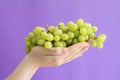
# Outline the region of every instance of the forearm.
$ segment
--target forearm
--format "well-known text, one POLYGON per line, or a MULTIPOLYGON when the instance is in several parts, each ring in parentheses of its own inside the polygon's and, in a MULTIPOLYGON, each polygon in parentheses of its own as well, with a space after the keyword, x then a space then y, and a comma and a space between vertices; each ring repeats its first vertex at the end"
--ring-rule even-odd
POLYGON ((30 59, 28 55, 27 55, 18 66, 13 72, 13 73, 9 75, 6 79, 7 80, 30 80, 35 73, 39 67, 39 65, 38 64, 34 64, 36 63, 31 59, 30 59))

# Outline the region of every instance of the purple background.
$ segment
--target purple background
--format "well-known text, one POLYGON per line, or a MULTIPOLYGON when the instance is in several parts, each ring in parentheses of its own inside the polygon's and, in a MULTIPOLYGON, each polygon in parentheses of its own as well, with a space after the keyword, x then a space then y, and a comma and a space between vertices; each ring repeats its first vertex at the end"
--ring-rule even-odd
POLYGON ((119 37, 120 31, 120 1, 118 0, 0 0, 0 80, 2 80, 13 71, 20 62, 25 56, 24 48, 25 48, 24 42, 23 40, 26 35, 27 37, 27 33, 31 31, 37 25, 45 26, 46 23, 49 23, 49 25, 57 25, 57 23, 62 21, 66 23, 70 20, 76 21, 78 18, 82 18, 87 22, 89 22, 95 25, 99 28, 98 34, 103 33, 107 34, 108 37, 104 45, 104 49, 91 48, 81 57, 69 63, 63 65, 59 67, 40 68, 37 72, 32 79, 33 80, 120 80, 120 40, 119 42, 120 36, 119 37))

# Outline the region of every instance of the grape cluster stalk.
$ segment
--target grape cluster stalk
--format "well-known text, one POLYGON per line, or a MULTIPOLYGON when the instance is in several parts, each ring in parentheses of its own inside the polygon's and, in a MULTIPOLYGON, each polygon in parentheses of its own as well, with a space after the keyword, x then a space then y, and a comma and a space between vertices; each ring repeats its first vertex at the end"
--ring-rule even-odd
POLYGON ((55 26, 48 26, 48 24, 46 25, 47 29, 47 32, 43 27, 37 26, 36 26, 32 32, 29 32, 27 38, 26 36, 24 40, 25 42, 26 47, 25 49, 26 53, 29 53, 33 47, 38 46, 42 46, 49 49, 49 48, 58 47, 68 47, 74 44, 81 42, 86 42, 90 40, 90 45, 93 47, 103 48, 103 44, 105 41, 107 36, 104 34, 99 34, 98 36, 94 35, 96 34, 94 33, 98 31, 98 28, 95 26, 93 26, 89 23, 84 22, 83 19, 78 19, 76 22, 70 21, 65 25, 63 22, 58 23, 57 27, 55 26))

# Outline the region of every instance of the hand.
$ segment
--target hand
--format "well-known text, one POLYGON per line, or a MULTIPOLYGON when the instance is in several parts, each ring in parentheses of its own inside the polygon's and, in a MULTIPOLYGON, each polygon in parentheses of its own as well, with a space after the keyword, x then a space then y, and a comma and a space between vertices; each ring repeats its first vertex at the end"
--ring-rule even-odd
POLYGON ((75 59, 80 56, 89 48, 89 44, 84 42, 80 43, 78 43, 71 46, 67 48, 61 47, 54 48, 48 49, 45 48, 40 46, 34 47, 30 53, 26 56, 18 66, 5 80, 31 80, 32 77, 38 69, 40 67, 56 66, 58 66, 69 62, 75 59))
POLYGON ((40 46, 34 47, 30 53, 29 52, 28 56, 30 59, 31 60, 40 67, 56 66, 58 66, 69 62, 75 59, 80 56, 82 56, 82 55, 89 47, 89 43, 85 42, 81 42, 83 43, 78 43, 71 46, 67 48, 61 47, 54 48, 48 49, 45 48, 40 46))

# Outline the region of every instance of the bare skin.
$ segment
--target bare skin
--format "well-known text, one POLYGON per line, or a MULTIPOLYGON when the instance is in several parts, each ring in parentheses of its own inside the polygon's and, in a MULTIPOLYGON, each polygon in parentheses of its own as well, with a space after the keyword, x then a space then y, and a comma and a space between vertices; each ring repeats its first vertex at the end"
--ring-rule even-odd
POLYGON ((18 66, 5 80, 31 80, 32 77, 39 68, 42 67, 58 66, 62 65, 63 64, 67 63, 79 57, 79 56, 83 56, 82 55, 89 47, 89 43, 85 42, 81 42, 83 43, 78 43, 71 46, 67 48, 61 47, 49 49, 47 49, 43 47, 38 46, 33 48, 30 53, 26 56, 18 66))

